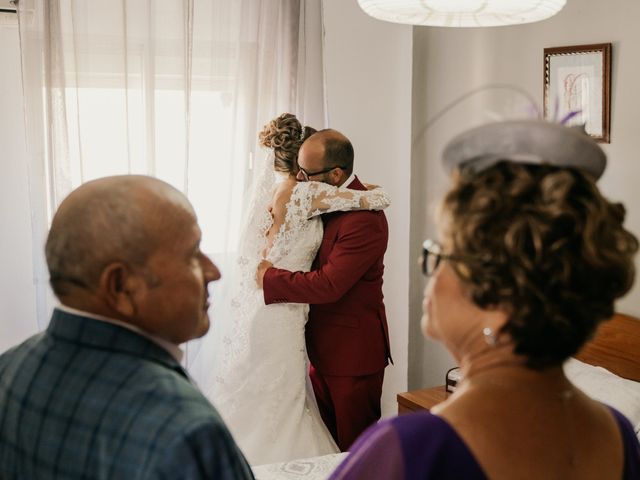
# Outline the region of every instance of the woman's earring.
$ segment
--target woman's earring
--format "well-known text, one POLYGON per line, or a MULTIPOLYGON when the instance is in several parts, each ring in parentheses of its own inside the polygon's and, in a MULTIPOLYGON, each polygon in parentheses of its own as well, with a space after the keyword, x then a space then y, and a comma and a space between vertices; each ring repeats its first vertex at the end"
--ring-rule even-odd
POLYGON ((491 347, 495 346, 496 342, 496 336, 493 331, 490 327, 484 327, 482 331, 484 338, 485 342, 491 347))

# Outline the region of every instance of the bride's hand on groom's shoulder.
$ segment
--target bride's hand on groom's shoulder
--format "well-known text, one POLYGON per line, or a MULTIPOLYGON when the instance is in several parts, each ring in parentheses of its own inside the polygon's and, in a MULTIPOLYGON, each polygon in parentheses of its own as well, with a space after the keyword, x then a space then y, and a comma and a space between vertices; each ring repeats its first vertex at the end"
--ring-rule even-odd
POLYGON ((263 280, 266 270, 267 270, 273 266, 273 264, 267 260, 266 259, 262 259, 258 266, 256 273, 256 281, 259 287, 259 288, 263 288, 263 280))

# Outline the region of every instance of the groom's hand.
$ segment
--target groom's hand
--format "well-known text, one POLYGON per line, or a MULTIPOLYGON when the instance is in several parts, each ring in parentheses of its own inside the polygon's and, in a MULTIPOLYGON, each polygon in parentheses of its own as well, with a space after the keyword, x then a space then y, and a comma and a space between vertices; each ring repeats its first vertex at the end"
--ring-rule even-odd
POLYGON ((267 260, 263 259, 258 266, 256 273, 256 281, 259 287, 259 288, 263 288, 263 280, 266 270, 267 270, 273 266, 273 264, 267 260))

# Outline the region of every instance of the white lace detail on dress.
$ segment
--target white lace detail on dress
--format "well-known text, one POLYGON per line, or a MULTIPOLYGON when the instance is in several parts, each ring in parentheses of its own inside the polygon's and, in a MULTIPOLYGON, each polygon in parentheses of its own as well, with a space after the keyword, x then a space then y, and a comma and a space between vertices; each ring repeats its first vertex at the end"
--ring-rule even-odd
MULTIPOLYGON (((269 195, 264 189, 254 193, 252 207, 259 210, 250 211, 244 226, 237 264, 238 282, 234 286, 230 316, 218 358, 213 391, 208 394, 251 464, 258 465, 337 452, 337 447, 321 419, 308 375, 308 361, 305 344, 304 330, 309 308, 307 304, 286 304, 264 305, 263 291, 257 288, 255 272, 267 243, 266 234, 274 221, 267 209, 273 190, 273 182, 264 178, 257 188, 270 186, 269 195)), ((367 191, 355 191, 315 182, 303 182, 295 185, 286 206, 285 220, 277 232, 267 258, 274 266, 292 271, 309 271, 322 240, 323 228, 319 213, 368 208, 382 209, 389 205, 389 199, 382 189, 367 191)))
MULTIPOLYGON (((297 247, 292 240, 298 235, 298 231, 303 230, 309 226, 309 219, 325 213, 340 211, 363 210, 382 210, 390 205, 389 195, 381 188, 362 191, 333 186, 319 182, 300 182, 294 188, 287 206, 287 211, 284 222, 277 234, 267 258, 274 265, 291 254, 291 249, 297 247)), ((296 259, 305 263, 315 257, 317 249, 312 252, 306 252, 312 256, 296 259)), ((278 267, 280 268, 291 269, 287 267, 278 267)))
POLYGON ((240 238, 233 276, 235 284, 231 290, 230 324, 225 325, 221 348, 222 352, 216 356, 214 391, 227 393, 232 396, 241 388, 241 384, 234 381, 233 367, 248 358, 249 346, 249 330, 246 325, 251 321, 258 293, 255 281, 255 273, 263 251, 267 245, 266 234, 274 220, 265 207, 271 199, 276 183, 276 178, 273 168, 273 151, 262 162, 256 164, 256 170, 242 224, 240 230, 240 238))

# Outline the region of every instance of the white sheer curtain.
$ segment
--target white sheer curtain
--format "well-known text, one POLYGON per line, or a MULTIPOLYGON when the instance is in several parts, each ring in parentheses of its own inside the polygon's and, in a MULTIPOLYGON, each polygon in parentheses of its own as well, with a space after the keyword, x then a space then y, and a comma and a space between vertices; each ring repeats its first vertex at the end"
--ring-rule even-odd
MULTIPOLYGON (((242 209, 243 192, 251 179, 251 161, 262 159, 264 154, 257 150, 257 133, 261 126, 281 112, 294 112, 303 120, 309 104, 322 109, 322 98, 304 98, 308 80, 305 71, 322 71, 309 65, 321 61, 321 51, 307 55, 306 41, 308 21, 320 21, 320 14, 310 16, 303 0, 19 0, 18 7, 30 168, 35 274, 38 289, 38 321, 41 328, 46 326, 52 303, 42 249, 52 211, 73 188, 88 180, 107 175, 133 173, 154 175, 185 191, 194 205, 203 231, 203 248, 223 270, 223 280, 214 285, 213 300, 225 295, 224 272, 229 271, 242 209)), ((199 354, 198 344, 190 345, 187 361, 190 365, 199 354)))

